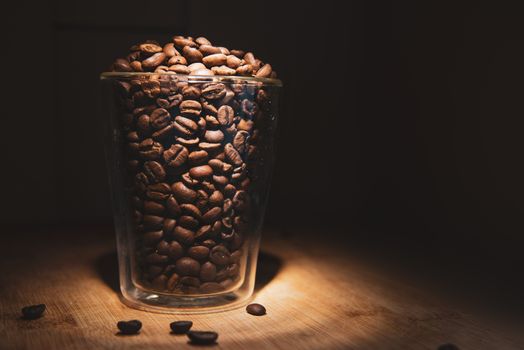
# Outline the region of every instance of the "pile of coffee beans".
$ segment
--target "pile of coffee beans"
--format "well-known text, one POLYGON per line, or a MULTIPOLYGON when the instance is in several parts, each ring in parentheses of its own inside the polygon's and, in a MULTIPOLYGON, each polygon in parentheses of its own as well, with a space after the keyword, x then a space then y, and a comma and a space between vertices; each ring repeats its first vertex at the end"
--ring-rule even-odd
POLYGON ((224 47, 215 46, 207 39, 203 37, 196 38, 179 36, 174 36, 171 42, 162 45, 155 41, 148 41, 132 46, 131 51, 126 57, 117 59, 112 66, 112 71, 123 72, 149 72, 162 73, 171 72, 179 74, 210 76, 214 75, 227 76, 252 76, 260 78, 276 78, 276 73, 269 64, 263 62, 254 56, 252 52, 247 52, 240 50, 230 50, 224 47))
POLYGON ((274 77, 270 64, 264 64, 250 53, 213 46, 207 39, 174 37, 173 42, 162 46, 150 41, 134 46, 126 59, 118 59, 113 66, 117 71, 143 70, 161 73, 165 71, 194 74, 199 76, 171 74, 148 74, 117 78, 119 129, 125 144, 123 156, 126 160, 127 190, 134 223, 135 247, 135 263, 134 280, 144 288, 174 294, 210 294, 230 290, 240 284, 246 258, 244 243, 253 225, 252 217, 257 215, 252 209, 257 186, 258 168, 264 166, 267 143, 263 141, 272 128, 272 90, 269 84, 237 77, 218 77, 211 74, 225 74, 235 68, 235 74, 252 75, 256 77, 274 77))

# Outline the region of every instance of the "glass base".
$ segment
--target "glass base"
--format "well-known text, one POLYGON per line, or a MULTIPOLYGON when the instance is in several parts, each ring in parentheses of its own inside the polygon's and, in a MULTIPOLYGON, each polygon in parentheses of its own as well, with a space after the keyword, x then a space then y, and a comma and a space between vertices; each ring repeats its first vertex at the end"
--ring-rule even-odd
POLYGON ((239 308, 246 305, 252 298, 251 293, 246 295, 245 291, 231 291, 225 293, 201 296, 191 296, 169 295, 143 290, 133 287, 128 290, 122 290, 121 301, 128 306, 140 310, 160 313, 181 314, 197 314, 219 312, 239 308))

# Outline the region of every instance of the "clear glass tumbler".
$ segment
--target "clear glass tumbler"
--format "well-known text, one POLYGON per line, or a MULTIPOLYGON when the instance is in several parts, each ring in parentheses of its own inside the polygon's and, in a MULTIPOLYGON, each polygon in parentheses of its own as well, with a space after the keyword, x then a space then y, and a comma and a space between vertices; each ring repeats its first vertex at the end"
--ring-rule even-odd
POLYGON ((278 100, 281 84, 280 80, 229 76, 199 76, 164 73, 111 73, 101 74, 104 105, 104 122, 108 131, 106 154, 112 195, 119 262, 120 284, 124 303, 136 308, 164 312, 206 312, 224 310, 244 305, 253 293, 260 235, 268 193, 274 157, 274 142, 277 119, 278 100))

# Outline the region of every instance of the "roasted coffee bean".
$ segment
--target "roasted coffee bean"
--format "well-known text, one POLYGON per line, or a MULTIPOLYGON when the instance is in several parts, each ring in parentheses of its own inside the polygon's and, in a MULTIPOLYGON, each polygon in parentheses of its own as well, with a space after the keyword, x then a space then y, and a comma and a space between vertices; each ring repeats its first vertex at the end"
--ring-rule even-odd
POLYGON ((144 172, 148 178, 151 184, 152 183, 156 183, 161 182, 165 179, 166 175, 165 171, 162 165, 159 163, 155 161, 148 161, 144 163, 144 172))
POLYGON ((249 116, 247 117, 252 117, 258 112, 258 108, 257 103, 249 99, 244 99, 241 104, 241 109, 244 115, 249 116))
POLYGON ((199 279, 196 277, 188 276, 184 276, 179 279, 179 283, 182 284, 182 288, 187 287, 193 287, 197 288, 199 287, 201 283, 199 279))
POLYGON ((165 209, 163 205, 154 201, 145 201, 143 204, 143 208, 145 213, 150 214, 155 214, 159 215, 163 214, 163 213, 165 209))
POLYGON ((195 39, 195 42, 200 45, 202 46, 203 45, 212 45, 210 41, 207 38, 203 37, 199 37, 195 39))
POLYGON ((188 215, 182 215, 184 216, 180 216, 178 220, 180 226, 190 230, 193 230, 199 227, 199 221, 193 217, 188 215))
POLYGON ((261 316, 266 314, 266 310, 264 306, 260 304, 256 303, 252 303, 252 304, 247 305, 246 310, 249 314, 256 316, 261 316))
POLYGON ((189 162, 193 165, 198 165, 203 163, 207 160, 208 156, 208 153, 204 150, 196 150, 198 151, 191 152, 188 157, 189 162))
POLYGON ((162 63, 165 60, 166 56, 163 52, 159 52, 154 54, 148 58, 142 61, 142 68, 147 69, 151 70, 162 63))
POLYGON ((248 195, 245 191, 241 190, 240 190, 235 193, 235 194, 232 200, 234 208, 237 210, 241 211, 245 209, 248 204, 247 205, 248 199, 249 201, 248 195))
POLYGON ((196 199, 197 195, 195 191, 189 188, 182 182, 177 182, 173 184, 171 188, 174 195, 178 202, 183 203, 190 203, 194 201, 196 199))
POLYGON ((162 230, 159 230, 155 231, 151 231, 144 233, 143 238, 144 245, 151 246, 155 244, 160 240, 161 240, 163 236, 163 232, 162 230))
POLYGON ((202 260, 207 258, 209 254, 210 249, 204 246, 194 246, 189 248, 187 252, 188 256, 189 256, 197 260, 202 260))
POLYGON ((196 47, 197 45, 193 40, 180 36, 174 36, 173 39, 174 45, 179 48, 182 48, 186 46, 192 47, 196 47))
POLYGON ((238 152, 231 143, 229 143, 224 146, 224 152, 226 156, 226 159, 232 164, 238 166, 242 164, 243 163, 242 158, 238 152))
POLYGON ((180 56, 180 53, 175 49, 174 44, 175 43, 168 43, 164 45, 163 50, 163 51, 167 58, 168 57, 176 56, 180 56))
POLYGON ((154 278, 152 282, 152 286, 156 289, 163 290, 165 289, 168 278, 168 277, 162 274, 154 278))
POLYGON ((242 60, 234 55, 229 55, 228 57, 227 55, 226 63, 228 67, 234 70, 240 66, 242 62, 242 60))
POLYGON ((181 211, 179 204, 173 196, 169 196, 166 201, 166 208, 169 214, 175 217, 179 215, 180 215, 181 211))
POLYGON ((198 101, 192 100, 187 100, 180 103, 180 111, 182 115, 197 116, 199 116, 202 110, 202 106, 198 101))
POLYGON ((253 66, 249 64, 245 64, 236 68, 236 73, 239 75, 243 75, 243 76, 247 75, 251 75, 251 74, 253 71, 253 66))
POLYGON ((161 129, 156 131, 152 134, 152 138, 157 141, 161 141, 166 139, 174 133, 175 129, 174 124, 170 124, 165 127, 161 129))
POLYGON ((44 304, 36 304, 38 305, 34 305, 26 306, 21 309, 23 319, 32 320, 40 318, 43 314, 46 309, 46 305, 44 304))
POLYGON ((219 191, 214 191, 209 197, 209 204, 213 206, 220 207, 222 206, 224 199, 223 194, 219 191))
POLYGON ((164 219, 162 227, 163 233, 167 236, 171 235, 173 231, 176 226, 176 220, 171 218, 168 218, 164 219))
POLYGON ((155 184, 149 185, 147 186, 146 195, 149 198, 156 201, 161 201, 165 200, 169 197, 170 193, 170 186, 165 183, 157 183, 159 184, 155 184))
POLYGON ((197 87, 193 85, 191 85, 184 87, 182 90, 182 95, 184 99, 188 100, 192 99, 196 100, 200 97, 201 93, 200 89, 197 87))
POLYGON ((172 260, 176 260, 180 258, 184 255, 184 250, 181 244, 176 241, 170 241, 167 254, 172 260))
POLYGON ((149 265, 147 268, 147 277, 150 279, 154 279, 162 273, 163 269, 163 267, 158 265, 149 265))
POLYGON ((121 334, 129 335, 132 334, 137 334, 140 330, 142 326, 142 323, 138 320, 131 320, 129 321, 120 321, 117 323, 117 327, 119 330, 121 334))
MULTIPOLYGON (((204 282, 211 282, 215 280, 217 271, 216 266, 212 263, 208 261, 201 265, 200 274, 200 279, 204 282)), ((208 250, 208 254, 209 252, 209 248, 207 248, 208 250)))
POLYGON ((199 183, 199 180, 192 177, 191 176, 188 171, 187 173, 182 174, 181 177, 182 180, 185 185, 191 188, 195 188, 199 183))
POLYGON ((150 120, 151 124, 154 129, 161 129, 168 125, 170 121, 171 117, 169 113, 166 109, 162 108, 158 108, 153 111, 150 116, 150 120))
POLYGON ((190 169, 189 173, 192 178, 197 179, 202 179, 211 176, 213 173, 213 169, 208 165, 200 165, 202 166, 197 166, 190 169))
POLYGON ((204 138, 207 142, 212 143, 221 143, 224 139, 224 135, 222 131, 218 130, 207 130, 204 135, 204 138))
POLYGON ((191 321, 177 321, 170 323, 170 327, 171 331, 175 334, 185 334, 189 331, 193 324, 193 322, 191 321))
POLYGON ((212 223, 218 219, 222 213, 222 208, 217 206, 210 209, 207 212, 202 215, 202 221, 205 223, 212 223))
POLYGON ((225 65, 227 61, 227 56, 221 53, 214 53, 216 54, 211 54, 207 56, 202 58, 202 61, 207 67, 211 67, 225 65))
POLYGON ((210 255, 210 259, 214 264, 221 265, 225 265, 229 263, 230 255, 230 253, 227 248, 222 245, 218 245, 211 249, 210 255))
POLYGON ((192 138, 190 138, 176 137, 176 142, 190 149, 199 144, 200 141, 198 137, 192 138))
POLYGON ((113 69, 114 71, 123 72, 130 72, 133 70, 129 64, 129 63, 127 60, 123 59, 117 59, 113 64, 113 69))
POLYGON ((169 253, 169 244, 167 241, 163 240, 162 240, 157 244, 156 249, 158 254, 163 255, 168 255, 169 253))
POLYGON ((185 65, 179 64, 175 64, 169 66, 168 70, 179 74, 189 74, 190 72, 187 66, 185 65))
POLYGON ((188 46, 184 46, 186 47, 183 47, 182 53, 189 63, 201 62, 203 58, 203 54, 197 49, 193 47, 188 46))
POLYGON ((236 133, 232 143, 235 149, 241 154, 247 153, 247 149, 249 145, 249 140, 250 134, 246 131, 241 130, 236 133))
POLYGON ((159 253, 153 253, 151 254, 150 254, 145 257, 145 261, 151 264, 162 264, 167 262, 168 260, 168 256, 157 254, 159 253))
POLYGON ((239 262, 242 256, 242 252, 239 250, 237 250, 232 253, 231 252, 230 261, 233 262, 239 262))
POLYGON ((218 338, 218 333, 210 331, 189 331, 187 334, 189 339, 192 344, 201 345, 207 345, 214 344, 218 338))
MULTIPOLYGON (((186 66, 188 62, 184 56, 179 56, 177 55, 172 57, 168 60, 168 64, 171 68, 171 66, 176 65, 186 66)), ((188 69, 190 72, 189 68, 188 69)))
POLYGON ((226 267, 223 266, 219 269, 217 269, 217 273, 216 278, 215 277, 216 282, 221 282, 227 279, 228 279, 228 272, 226 267))
POLYGON ((200 291, 203 293, 215 293, 220 292, 224 290, 223 286, 218 283, 214 282, 206 282, 200 285, 200 291))
POLYGON ((176 261, 176 270, 178 275, 183 276, 198 276, 200 272, 200 263, 196 260, 192 258, 188 257, 182 257, 176 261))
POLYGON ((161 47, 158 45, 153 43, 143 43, 138 46, 138 49, 142 52, 146 54, 152 54, 157 53, 163 51, 161 47))
POLYGON ((272 72, 272 68, 270 64, 265 64, 262 68, 258 70, 255 76, 261 78, 269 78, 272 72))
POLYGON ((217 150, 220 149, 221 145, 220 143, 214 143, 204 142, 200 142, 199 145, 200 148, 208 152, 212 152, 217 150))
POLYGON ((202 96, 206 98, 207 99, 214 100, 222 98, 226 94, 225 85, 221 83, 209 83, 204 85, 202 90, 201 92, 202 96))
POLYGON ((163 158, 168 166, 173 168, 177 168, 184 164, 188 158, 189 153, 186 147, 179 144, 174 144, 168 149, 163 152, 163 158))
POLYGON ((141 142, 138 147, 140 156, 144 159, 149 160, 154 160, 160 158, 161 155, 163 151, 163 148, 161 144, 157 142, 153 141, 153 139, 149 138, 141 142))
POLYGON ((216 242, 214 240, 210 239, 207 239, 201 242, 202 245, 207 247, 211 249, 212 248, 216 245, 216 242))
POLYGON ((197 231, 195 235, 195 239, 200 239, 210 233, 211 229, 211 226, 209 225, 202 225, 197 231))
POLYGON ((198 127, 197 123, 196 123, 192 120, 188 118, 180 116, 176 116, 174 124, 176 130, 183 136, 191 136, 197 131, 198 127))
POLYGON ((173 237, 180 243, 186 245, 191 245, 194 241, 195 237, 195 233, 192 231, 183 227, 179 226, 176 226, 173 232, 173 237))
POLYGON ((155 230, 156 229, 160 229, 162 226, 164 218, 160 216, 150 215, 144 215, 142 220, 146 228, 155 230))
POLYGON ((177 275, 179 274, 173 273, 169 278, 166 283, 166 287, 169 291, 173 291, 177 286, 179 282, 179 278, 181 278, 177 275))

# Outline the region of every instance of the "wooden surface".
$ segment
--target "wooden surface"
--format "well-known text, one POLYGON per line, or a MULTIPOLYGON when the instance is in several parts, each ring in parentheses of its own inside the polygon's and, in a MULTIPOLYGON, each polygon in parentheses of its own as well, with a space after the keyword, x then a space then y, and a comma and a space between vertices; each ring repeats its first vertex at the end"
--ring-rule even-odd
POLYGON ((342 249, 314 244, 309 240, 267 238, 263 240, 263 253, 255 300, 265 305, 268 312, 264 317, 249 316, 243 309, 206 315, 177 316, 144 312, 128 308, 120 302, 117 290, 117 272, 114 242, 112 233, 93 229, 80 231, 42 232, 29 235, 2 235, 0 249, 1 256, 0 293, 0 349, 191 349, 186 337, 169 335, 169 323, 174 320, 191 319, 196 330, 213 330, 219 333, 217 349, 433 349, 443 343, 452 342, 464 349, 522 349, 524 344, 487 326, 470 315, 457 311, 416 288, 395 281, 393 277, 367 265, 342 249), (140 319, 144 325, 141 334, 133 336, 116 336, 116 321, 125 319, 140 319), (36 303, 48 304, 44 318, 33 321, 20 320, 20 307, 36 303))

